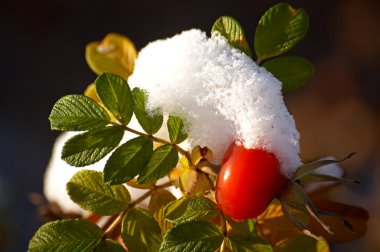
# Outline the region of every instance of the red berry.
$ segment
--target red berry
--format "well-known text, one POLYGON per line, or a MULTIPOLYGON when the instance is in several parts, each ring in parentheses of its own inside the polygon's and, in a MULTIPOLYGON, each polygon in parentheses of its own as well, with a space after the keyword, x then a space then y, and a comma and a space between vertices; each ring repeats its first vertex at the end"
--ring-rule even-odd
POLYGON ((285 184, 286 178, 281 174, 279 161, 274 154, 261 149, 247 149, 243 146, 232 144, 227 151, 222 162, 216 185, 216 200, 221 210, 227 215, 233 219, 239 221, 251 218, 256 217, 262 213, 273 198, 278 195, 285 184))

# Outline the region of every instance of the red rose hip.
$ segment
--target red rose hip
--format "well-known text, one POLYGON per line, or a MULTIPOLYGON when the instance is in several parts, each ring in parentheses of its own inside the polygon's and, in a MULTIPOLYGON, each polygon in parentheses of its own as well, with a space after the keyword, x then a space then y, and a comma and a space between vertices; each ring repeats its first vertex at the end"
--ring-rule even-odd
POLYGON ((285 184, 286 178, 280 173, 280 165, 278 160, 273 153, 260 149, 247 149, 243 146, 232 144, 227 151, 222 162, 216 185, 216 200, 221 210, 228 216, 237 221, 242 221, 251 218, 256 217, 262 213, 273 198, 279 194, 285 184))

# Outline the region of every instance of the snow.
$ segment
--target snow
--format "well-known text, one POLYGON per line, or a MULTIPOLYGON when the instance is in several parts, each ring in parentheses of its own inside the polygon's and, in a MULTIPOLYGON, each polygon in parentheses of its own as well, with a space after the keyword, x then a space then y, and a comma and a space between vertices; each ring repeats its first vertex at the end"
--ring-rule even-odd
POLYGON ((206 146, 212 149, 215 158, 214 162, 219 163, 229 145, 234 142, 242 144, 247 148, 260 148, 274 153, 281 163, 281 171, 286 177, 291 177, 297 167, 301 165, 299 154, 299 134, 296 129, 294 119, 289 113, 284 103, 281 91, 281 83, 263 68, 256 65, 253 60, 238 50, 231 47, 223 37, 219 36, 207 37, 205 33, 199 30, 193 29, 170 38, 153 42, 142 49, 135 64, 134 72, 127 81, 133 87, 137 86, 146 90, 149 94, 148 106, 152 109, 159 108, 166 114, 174 114, 186 119, 189 137, 188 142, 189 146, 206 146))

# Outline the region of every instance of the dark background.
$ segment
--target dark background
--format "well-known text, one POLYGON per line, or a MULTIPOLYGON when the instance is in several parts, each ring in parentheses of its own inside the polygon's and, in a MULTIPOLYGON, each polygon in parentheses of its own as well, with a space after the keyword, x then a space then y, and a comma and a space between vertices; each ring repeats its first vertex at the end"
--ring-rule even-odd
MULTIPOLYGON (((235 0, 213 1, 178 1, 76 0, 3 0, 0 4, 0 74, 1 78, 0 115, 0 151, 1 155, 0 182, 0 251, 26 251, 28 241, 42 223, 34 207, 28 200, 28 192, 42 192, 43 175, 57 133, 50 131, 47 118, 54 102, 64 95, 74 93, 81 93, 97 76, 88 68, 84 58, 84 48, 89 41, 100 40, 108 33, 116 32, 126 35, 133 40, 138 50, 150 41, 174 35, 185 29, 196 28, 209 32, 214 21, 221 15, 229 15, 238 19, 245 29, 248 40, 252 44, 255 27, 261 15, 278 1, 239 1, 235 0)), ((380 251, 380 244, 376 236, 376 226, 380 221, 379 184, 379 149, 380 51, 379 29, 380 25, 380 10, 379 1, 373 0, 353 1, 317 1, 287 1, 294 6, 306 9, 311 19, 310 30, 305 39, 289 53, 305 57, 316 65, 317 70, 312 82, 300 92, 286 98, 290 109, 294 115, 302 137, 302 155, 305 161, 329 154, 341 157, 352 151, 359 151, 358 158, 347 163, 348 174, 364 182, 358 188, 344 187, 335 193, 338 200, 362 206, 370 210, 371 218, 367 236, 357 241, 334 247, 334 251, 380 251)))

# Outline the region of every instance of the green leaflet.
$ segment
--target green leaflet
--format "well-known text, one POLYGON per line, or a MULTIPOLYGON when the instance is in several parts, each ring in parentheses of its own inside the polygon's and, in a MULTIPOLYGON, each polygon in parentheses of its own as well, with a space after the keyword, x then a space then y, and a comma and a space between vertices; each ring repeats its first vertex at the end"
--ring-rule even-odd
POLYGON ((121 184, 128 181, 132 179, 145 169, 146 165, 151 157, 153 152, 153 142, 149 138, 141 136, 128 141, 121 146, 117 149, 115 151, 108 160, 105 166, 104 171, 104 180, 112 185, 121 184))
POLYGON ((270 72, 278 79, 282 82, 282 92, 285 93, 296 90, 300 88, 309 81, 312 76, 314 72, 314 66, 310 62, 305 59, 300 57, 290 56, 285 56, 270 60, 264 63, 263 66, 265 68, 270 72))
POLYGON ((173 116, 169 116, 167 123, 169 134, 170 139, 172 144, 178 144, 182 142, 188 137, 186 131, 185 133, 185 129, 183 121, 180 117, 173 116))
POLYGON ((127 246, 129 252, 157 252, 162 241, 162 237, 161 230, 159 226, 153 217, 146 211, 140 208, 131 208, 127 213, 124 218, 122 223, 122 227, 121 236, 125 245, 127 246))
POLYGON ((49 118, 52 130, 71 131, 78 131, 91 130, 104 127, 110 122, 110 118, 105 110, 95 101, 83 95, 67 95, 58 100, 53 107, 49 118))
POLYGON ((153 182, 165 176, 177 165, 178 161, 178 154, 177 150, 175 146, 168 144, 166 144, 161 146, 154 150, 152 155, 145 169, 141 173, 137 181, 138 183, 143 184, 153 182))
POLYGON ((217 205, 212 201, 206 198, 202 197, 197 197, 191 198, 183 197, 175 201, 170 202, 164 209, 163 213, 165 218, 166 219, 171 222, 177 224, 188 221, 199 220, 209 220, 216 216, 219 210, 217 205))
POLYGON ((94 130, 81 134, 75 136, 68 140, 65 144, 62 150, 61 158, 69 164, 73 166, 80 167, 86 166, 95 163, 100 160, 117 147, 123 137, 124 131, 120 126, 113 126, 94 130))
POLYGON ((128 208, 131 198, 127 189, 122 185, 117 185, 111 186, 103 182, 103 173, 91 170, 83 170, 78 172, 77 172, 67 184, 67 190, 70 197, 74 202, 84 209, 99 215, 113 215, 122 212, 128 208))
POLYGON ((134 99, 134 112, 137 119, 139 123, 144 130, 147 134, 152 135, 156 133, 161 127, 163 123, 163 115, 158 113, 158 111, 153 112, 147 111, 146 106, 147 100, 147 96, 145 92, 141 89, 136 87, 132 91, 132 92, 134 99))
POLYGON ((265 59, 279 55, 293 48, 305 35, 309 27, 309 19, 307 13, 302 9, 295 9, 287 3, 280 3, 270 8, 261 18, 256 29, 254 40, 254 48, 259 60, 265 59))
POLYGON ((133 97, 131 91, 127 82, 121 77, 117 75, 110 73, 103 73, 95 80, 95 84, 96 90, 98 96, 106 107, 123 125, 127 125, 131 119, 133 114, 134 106, 133 97))
POLYGON ((244 31, 242 27, 237 20, 229 16, 222 16, 216 20, 212 28, 211 32, 212 36, 215 36, 216 32, 225 37, 231 46, 240 50, 250 57, 252 57, 252 53, 250 49, 244 33, 244 31))
POLYGON ((161 244, 160 251, 163 252, 214 252, 218 248, 219 248, 223 240, 223 235, 217 226, 206 221, 194 221, 190 222, 186 222, 178 225, 170 229, 164 237, 163 243, 161 244))
POLYGON ((28 252, 42 252, 40 251, 49 252, 88 252, 93 251, 96 245, 101 242, 103 232, 98 226, 86 220, 78 219, 70 219, 64 220, 50 222, 42 226, 35 234, 29 243, 28 252))

